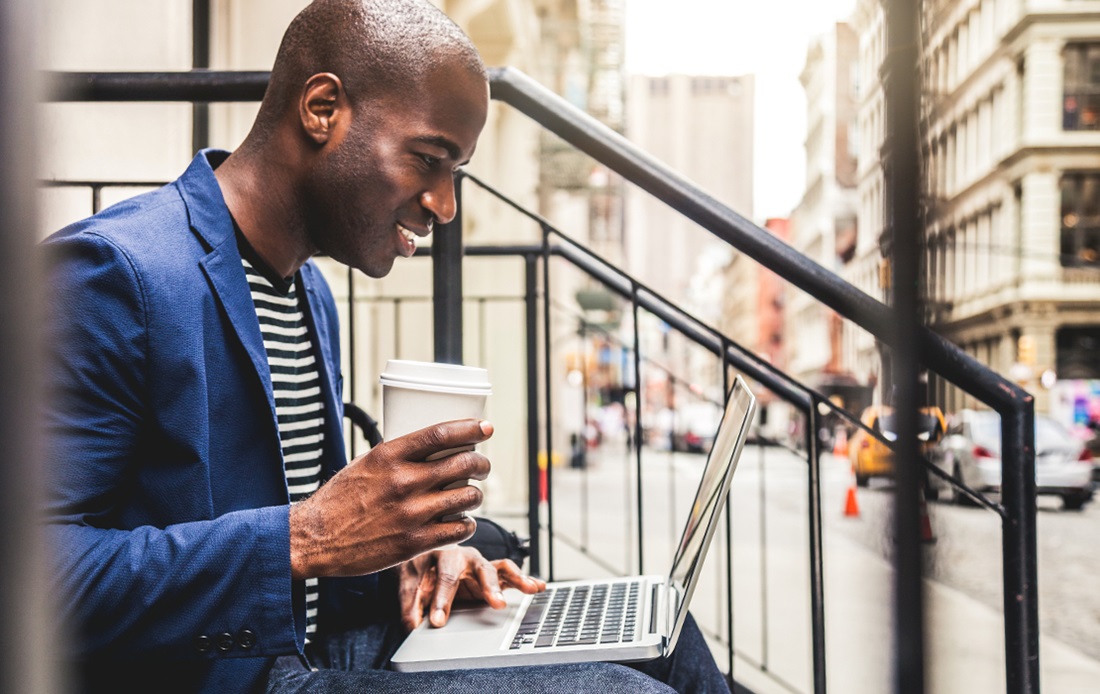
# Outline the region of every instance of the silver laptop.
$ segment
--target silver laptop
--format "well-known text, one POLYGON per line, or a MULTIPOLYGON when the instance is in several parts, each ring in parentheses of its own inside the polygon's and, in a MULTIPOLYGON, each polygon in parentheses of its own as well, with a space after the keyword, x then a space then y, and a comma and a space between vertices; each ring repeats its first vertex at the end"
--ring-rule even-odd
POLYGON ((511 590, 506 591, 507 607, 497 610, 484 605, 456 606, 444 628, 431 628, 426 619, 407 638, 391 660, 398 671, 425 671, 593 661, 641 661, 669 655, 676 645, 710 543, 755 411, 755 398, 738 376, 730 393, 673 564, 667 576, 638 576, 610 579, 551 582, 545 592, 530 596, 511 590))

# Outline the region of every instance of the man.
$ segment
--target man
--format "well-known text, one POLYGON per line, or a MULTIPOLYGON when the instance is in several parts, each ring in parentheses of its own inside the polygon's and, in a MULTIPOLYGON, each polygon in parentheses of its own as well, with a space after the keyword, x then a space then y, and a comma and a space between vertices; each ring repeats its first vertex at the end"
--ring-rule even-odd
MULTIPOLYGON (((344 459, 338 326, 333 298, 310 257, 320 252, 377 278, 388 273, 396 257, 412 255, 414 240, 455 216, 453 174, 471 158, 487 114, 488 85, 481 59, 462 31, 425 0, 316 0, 295 19, 284 36, 254 128, 235 153, 202 151, 178 181, 64 229, 46 241, 53 313, 49 326, 51 397, 45 420, 52 479, 46 514, 58 554, 55 577, 65 617, 77 628, 72 656, 88 691, 577 691, 593 686, 610 691, 664 691, 667 687, 628 667, 600 664, 408 675, 384 670, 396 643, 427 614, 433 626, 443 626, 456 595, 503 606, 502 587, 533 593, 545 586, 508 561, 488 562, 475 550, 454 546, 474 532, 472 519, 437 520, 476 507, 482 498, 476 487, 444 488, 454 481, 488 476, 489 460, 474 451, 456 454, 427 466, 421 462, 434 452, 487 440, 493 425, 476 419, 443 423, 385 443, 348 464, 344 459)), ((650 673, 688 689, 723 682, 695 630, 689 628, 682 658, 647 665, 650 673)))

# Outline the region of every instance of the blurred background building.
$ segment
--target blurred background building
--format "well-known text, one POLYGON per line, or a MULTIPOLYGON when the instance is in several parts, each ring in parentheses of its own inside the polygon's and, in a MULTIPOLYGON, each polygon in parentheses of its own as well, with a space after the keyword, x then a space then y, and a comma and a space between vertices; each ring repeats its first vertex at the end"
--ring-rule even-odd
MULTIPOLYGON (((858 69, 858 36, 847 23, 838 23, 828 32, 810 43, 800 80, 806 96, 806 128, 805 139, 806 173, 804 194, 790 216, 791 243, 799 251, 827 269, 842 275, 855 258, 858 244, 858 175, 857 158, 859 154, 858 103, 860 84, 858 69)), ((869 373, 862 374, 863 382, 858 381, 854 371, 855 365, 843 348, 843 322, 835 312, 803 292, 792 290, 786 313, 790 349, 789 366, 792 376, 831 397, 841 406, 858 410, 869 403, 869 392, 865 386, 869 373)))
MULTIPOLYGON (((850 262, 845 265, 841 274, 846 280, 877 300, 884 300, 882 277, 884 266, 879 244, 885 210, 884 181, 880 152, 885 130, 884 94, 879 74, 885 48, 884 19, 881 5, 875 0, 858 0, 852 16, 851 27, 858 37, 857 100, 857 119, 858 145, 856 180, 857 196, 857 227, 855 247, 850 262)), ((870 334, 847 322, 844 326, 844 362, 860 382, 874 386, 884 377, 878 344, 870 334)))
MULTIPOLYGON (((925 213, 921 288, 927 325, 1036 395, 1037 410, 1074 425, 1100 418, 1100 195, 1100 4, 1067 0, 929 0, 922 3, 922 127, 925 213)), ((810 47, 802 78, 807 100, 807 184, 803 198, 791 215, 794 246, 879 300, 890 301, 892 272, 887 259, 890 240, 880 156, 885 130, 883 94, 878 75, 884 51, 883 11, 875 0, 858 0, 849 27, 841 24, 810 47)), ((889 391, 889 352, 852 324, 839 329, 829 311, 798 293, 788 301, 791 371, 813 383, 817 373, 850 373, 856 382, 889 391)), ((978 404, 973 398, 931 377, 928 397, 949 412, 978 404)))
MULTIPOLYGON (((923 288, 930 326, 963 347, 976 358, 1023 385, 1036 396, 1036 412, 1058 414, 1066 424, 1100 417, 1100 351, 1100 67, 1100 5, 1069 0, 990 0, 950 3, 939 0, 925 5, 923 82, 926 99, 922 109, 929 219, 925 237, 923 288)), ((975 403, 971 397, 934 381, 935 395, 952 410, 975 403)))
MULTIPOLYGON (((667 75, 630 75, 625 132, 630 140, 747 218, 752 218, 753 201, 754 81, 752 75, 728 76, 671 74, 667 75)), ((657 292, 711 325, 717 325, 725 303, 732 301, 751 307, 742 293, 746 288, 730 285, 724 271, 733 256, 730 247, 644 191, 632 187, 626 191, 625 269, 657 292)), ((640 316, 643 350, 658 356, 672 372, 687 374, 686 391, 678 393, 673 384, 666 383, 663 370, 650 370, 647 386, 649 408, 674 407, 682 400, 704 397, 720 400, 720 394, 690 389, 692 385, 722 383, 716 359, 691 347, 677 335, 668 333, 652 316, 640 316)), ((752 339, 735 332, 733 337, 748 346, 752 339)))
MULTIPOLYGON (((779 276, 743 254, 735 252, 724 272, 721 311, 717 326, 724 334, 738 337, 746 347, 759 357, 782 371, 788 371, 787 354, 786 303, 791 291, 779 276)), ((790 409, 783 401, 777 401, 769 391, 760 388, 757 392, 760 417, 759 425, 761 433, 770 438, 784 440, 789 433, 790 409)), ((764 223, 763 228, 784 242, 790 242, 790 221, 786 218, 769 218, 764 223)))

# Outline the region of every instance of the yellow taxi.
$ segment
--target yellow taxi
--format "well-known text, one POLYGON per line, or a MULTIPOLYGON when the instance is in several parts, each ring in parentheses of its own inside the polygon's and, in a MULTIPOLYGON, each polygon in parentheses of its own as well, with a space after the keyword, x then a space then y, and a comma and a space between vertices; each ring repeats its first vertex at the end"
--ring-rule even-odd
MULTIPOLYGON (((849 441, 848 451, 855 475, 857 486, 866 487, 872 477, 891 477, 893 473, 893 451, 885 444, 861 429, 856 429, 849 441)), ((918 421, 918 437, 921 442, 922 453, 927 455, 929 449, 942 438, 946 429, 945 417, 939 407, 931 406, 920 409, 918 421)), ((887 441, 894 441, 897 435, 893 408, 873 405, 865 409, 861 416, 861 422, 870 429, 881 434, 887 441)))

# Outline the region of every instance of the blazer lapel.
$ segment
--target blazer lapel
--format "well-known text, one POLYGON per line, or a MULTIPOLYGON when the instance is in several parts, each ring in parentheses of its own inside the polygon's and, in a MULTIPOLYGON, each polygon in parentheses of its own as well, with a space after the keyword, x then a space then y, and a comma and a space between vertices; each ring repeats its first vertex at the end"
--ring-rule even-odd
POLYGON ((273 420, 276 421, 276 413, 267 355, 244 269, 235 243, 229 252, 223 244, 199 262, 210 282, 214 292, 223 307, 263 386, 273 420))
POLYGON ((266 351, 236 240, 232 220, 212 168, 228 157, 228 153, 215 150, 203 150, 196 155, 191 164, 176 183, 186 207, 192 229, 211 251, 200 262, 215 295, 223 307, 264 389, 271 412, 271 420, 277 429, 275 405, 266 351))

